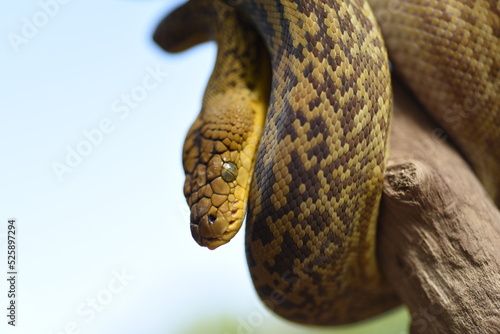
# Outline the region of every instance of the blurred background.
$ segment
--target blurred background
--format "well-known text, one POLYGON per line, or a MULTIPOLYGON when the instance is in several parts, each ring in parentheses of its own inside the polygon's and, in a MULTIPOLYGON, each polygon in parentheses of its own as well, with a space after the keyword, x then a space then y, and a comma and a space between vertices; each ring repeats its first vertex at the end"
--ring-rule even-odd
POLYGON ((184 1, 116 1, 24 0, 15 2, 2 2, 0 11, 2 88, 0 92, 1 119, 0 124, 0 277, 1 333, 90 333, 244 334, 259 333, 368 333, 405 334, 409 323, 407 311, 400 309, 360 325, 325 329, 298 326, 278 318, 265 309, 256 296, 246 268, 242 232, 227 245, 213 252, 198 246, 190 235, 188 210, 182 191, 184 178, 181 162, 181 149, 184 136, 199 110, 202 94, 214 63, 216 48, 211 42, 179 55, 166 55, 150 39, 160 18, 184 1), (17 266, 17 327, 8 326, 5 308, 8 304, 6 238, 8 218, 17 220, 17 266))

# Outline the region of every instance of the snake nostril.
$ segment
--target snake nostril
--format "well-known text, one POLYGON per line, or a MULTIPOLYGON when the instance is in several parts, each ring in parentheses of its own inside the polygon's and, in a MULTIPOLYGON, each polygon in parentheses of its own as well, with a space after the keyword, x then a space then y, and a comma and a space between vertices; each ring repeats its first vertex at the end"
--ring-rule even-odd
POLYGON ((208 215, 208 220, 210 224, 213 224, 216 220, 216 216, 211 214, 212 215, 208 215))

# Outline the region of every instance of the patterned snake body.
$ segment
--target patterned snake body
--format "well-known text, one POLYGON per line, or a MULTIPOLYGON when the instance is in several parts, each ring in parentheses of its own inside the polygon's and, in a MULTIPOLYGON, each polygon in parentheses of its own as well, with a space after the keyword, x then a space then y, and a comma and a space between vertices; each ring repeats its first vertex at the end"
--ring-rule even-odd
MULTIPOLYGON (((232 0, 232 6, 213 0, 191 0, 171 14, 161 23, 154 38, 167 51, 181 51, 204 40, 215 39, 219 46, 216 65, 204 96, 202 111, 188 133, 184 148, 183 160, 186 173, 185 194, 191 209, 191 228, 193 236, 199 244, 213 249, 227 242, 240 229, 248 201, 246 235, 246 252, 251 275, 259 296, 273 311, 290 320, 306 324, 327 325, 347 323, 367 318, 398 305, 398 300, 379 272, 375 254, 376 224, 386 158, 392 101, 389 67, 383 39, 369 5, 363 0, 338 1, 232 0), (187 20, 194 23, 186 28, 187 20)), ((378 1, 376 9, 383 13, 388 2, 378 1)), ((485 180, 492 175, 491 168, 485 168, 485 180)), ((492 116, 484 116, 481 122, 488 117, 498 121, 498 112, 492 116)), ((394 17, 392 22, 400 24, 404 17, 394 17)), ((392 40, 398 40, 399 34, 393 31, 392 40)), ((498 128, 491 127, 493 135, 498 135, 498 128)))
POLYGON ((428 111, 441 126, 435 129, 436 138, 440 140, 452 140, 465 156, 496 205, 500 207, 500 0, 399 0, 395 1, 379 0, 370 0, 370 4, 380 23, 390 56, 395 68, 428 111))

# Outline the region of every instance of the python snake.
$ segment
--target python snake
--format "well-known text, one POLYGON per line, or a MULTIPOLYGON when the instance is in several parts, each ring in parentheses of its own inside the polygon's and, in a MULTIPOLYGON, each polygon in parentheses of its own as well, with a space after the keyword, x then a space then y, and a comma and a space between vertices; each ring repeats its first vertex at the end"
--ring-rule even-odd
POLYGON ((499 108, 500 4, 493 1, 374 0, 370 2, 380 22, 380 28, 369 4, 363 0, 220 0, 191 0, 164 18, 155 33, 154 40, 167 51, 177 52, 211 39, 219 43, 216 64, 203 98, 202 110, 188 132, 183 151, 183 160, 186 177, 184 193, 191 208, 191 232, 200 245, 213 249, 229 241, 239 229, 246 214, 246 253, 252 279, 260 298, 276 313, 295 322, 319 325, 343 324, 368 318, 398 305, 398 299, 379 271, 375 254, 377 218, 385 164, 388 154, 388 139, 392 106, 391 83, 386 45, 396 69, 469 160, 492 197, 500 204, 500 113, 499 108))

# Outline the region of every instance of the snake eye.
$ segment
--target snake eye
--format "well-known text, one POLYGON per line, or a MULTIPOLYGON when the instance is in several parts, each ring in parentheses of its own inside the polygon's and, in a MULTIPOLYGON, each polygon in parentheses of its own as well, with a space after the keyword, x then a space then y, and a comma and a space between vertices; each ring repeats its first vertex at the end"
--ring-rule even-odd
POLYGON ((236 165, 232 162, 227 162, 222 165, 222 167, 221 176, 225 182, 230 182, 235 181, 238 175, 238 170, 236 165))

